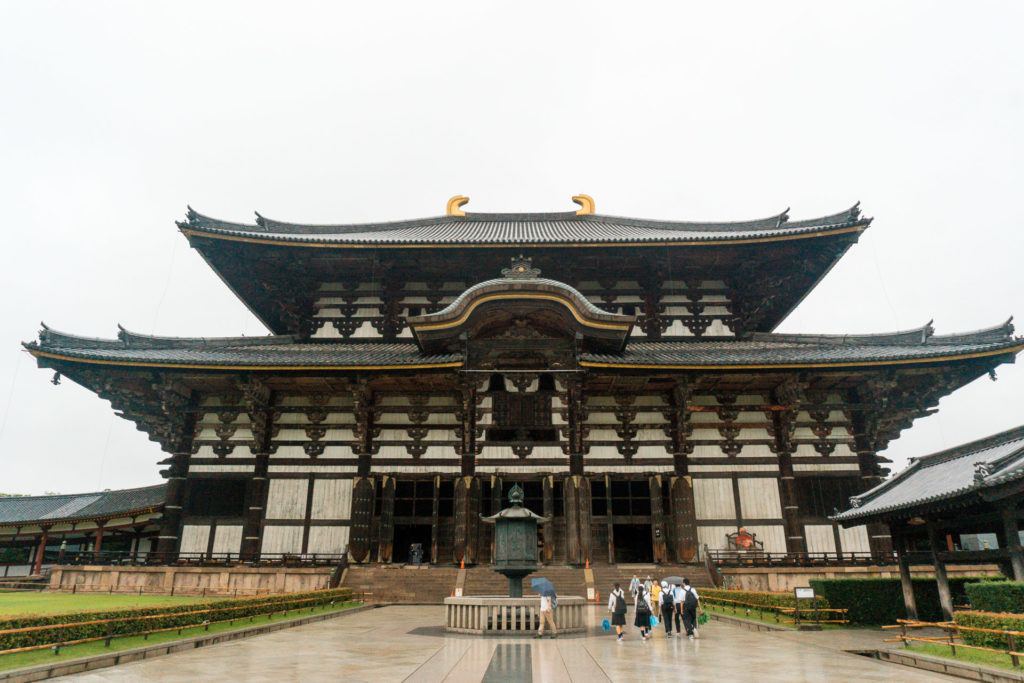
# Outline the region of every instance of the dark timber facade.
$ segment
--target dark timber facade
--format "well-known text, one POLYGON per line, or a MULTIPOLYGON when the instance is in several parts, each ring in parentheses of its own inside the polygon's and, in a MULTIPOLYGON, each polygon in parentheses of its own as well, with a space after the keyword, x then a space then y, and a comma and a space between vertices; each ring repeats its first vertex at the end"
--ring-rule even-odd
POLYGON ((967 334, 936 336, 930 326, 878 336, 778 334, 772 331, 871 224, 856 207, 818 220, 790 221, 787 214, 741 223, 691 223, 618 218, 595 214, 584 196, 579 213, 463 214, 456 200, 445 217, 367 225, 296 225, 259 217, 254 225, 227 223, 190 211, 179 229, 204 259, 272 333, 265 337, 188 339, 143 336, 123 329, 115 340, 86 339, 46 328, 27 349, 45 366, 99 394, 167 451, 167 492, 157 550, 168 555, 206 552, 266 556, 347 554, 353 562, 404 562, 410 543, 422 543, 430 563, 488 563, 492 531, 479 517, 496 512, 512 481, 524 486, 527 507, 553 520, 541 530, 545 562, 692 562, 702 547, 724 548, 727 535, 744 525, 772 552, 891 552, 890 534, 884 525, 842 527, 828 518, 851 496, 877 486, 887 471, 879 451, 955 389, 1011 361, 1024 344, 1008 324, 967 334))

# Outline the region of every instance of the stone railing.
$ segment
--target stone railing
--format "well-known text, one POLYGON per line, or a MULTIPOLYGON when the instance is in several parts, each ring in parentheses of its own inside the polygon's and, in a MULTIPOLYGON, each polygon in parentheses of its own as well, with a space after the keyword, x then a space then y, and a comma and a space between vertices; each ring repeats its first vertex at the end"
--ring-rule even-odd
MULTIPOLYGON (((450 632, 480 635, 521 635, 535 632, 540 626, 540 597, 515 598, 496 596, 469 596, 445 598, 445 629, 450 632)), ((581 596, 558 597, 555 617, 558 633, 579 633, 585 630, 584 624, 586 600, 581 596)))

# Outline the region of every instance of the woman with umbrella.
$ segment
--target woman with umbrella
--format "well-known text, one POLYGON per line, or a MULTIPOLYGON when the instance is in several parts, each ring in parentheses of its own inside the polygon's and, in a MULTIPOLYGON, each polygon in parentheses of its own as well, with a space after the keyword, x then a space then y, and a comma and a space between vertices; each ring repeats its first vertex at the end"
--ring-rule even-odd
POLYGON ((540 593, 540 619, 539 628, 536 638, 543 638, 546 624, 551 626, 552 638, 557 638, 557 626, 554 617, 554 611, 557 605, 557 595, 553 585, 548 579, 541 577, 531 579, 531 588, 540 593))

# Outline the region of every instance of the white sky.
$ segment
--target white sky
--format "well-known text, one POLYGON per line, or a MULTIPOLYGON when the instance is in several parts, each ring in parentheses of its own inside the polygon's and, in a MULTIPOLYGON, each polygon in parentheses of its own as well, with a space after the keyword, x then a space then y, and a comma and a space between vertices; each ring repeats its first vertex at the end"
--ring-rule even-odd
MULTIPOLYGON (((118 322, 135 331, 182 335, 261 334, 265 331, 194 253, 173 225, 188 204, 217 217, 249 221, 254 210, 286 221, 333 222, 410 218, 441 213, 448 196, 467 193, 471 211, 570 211, 572 193, 590 193, 602 213, 666 219, 744 219, 769 215, 791 205, 794 220, 842 210, 858 200, 876 223, 780 329, 804 332, 872 332, 918 326, 934 317, 938 333, 971 330, 1023 314, 1021 160, 1024 153, 1024 4, 1018 2, 678 3, 506 2, 314 3, 89 3, 0 0, 0 205, 4 206, 0 266, 0 492, 91 491, 159 482, 160 449, 99 399, 67 379, 57 388, 18 345, 35 337, 40 319, 64 331, 112 338, 118 322)), ((898 461, 1023 423, 1024 368, 1007 365, 995 383, 983 378, 942 401, 940 414, 920 421, 886 452, 898 461)))

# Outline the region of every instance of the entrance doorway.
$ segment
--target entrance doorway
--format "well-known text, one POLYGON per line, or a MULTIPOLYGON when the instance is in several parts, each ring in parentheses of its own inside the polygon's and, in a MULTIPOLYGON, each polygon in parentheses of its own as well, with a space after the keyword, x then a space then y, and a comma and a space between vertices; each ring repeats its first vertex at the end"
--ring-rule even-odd
POLYGON ((431 561, 431 524, 395 524, 392 557, 392 563, 405 563, 410 561, 410 546, 414 543, 420 543, 423 551, 422 563, 427 563, 431 561))
POLYGON ((615 563, 651 563, 654 559, 650 524, 614 524, 613 528, 615 549, 615 563))

